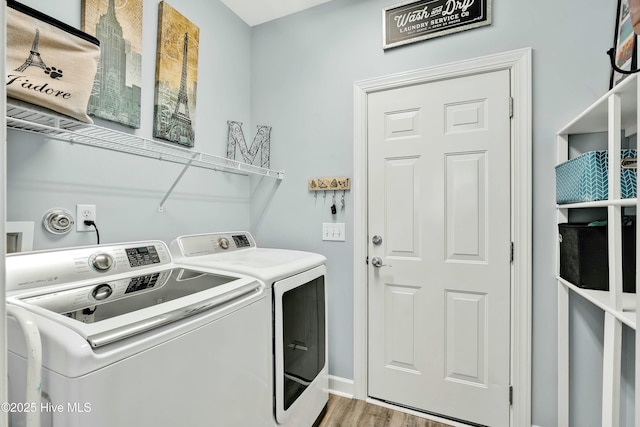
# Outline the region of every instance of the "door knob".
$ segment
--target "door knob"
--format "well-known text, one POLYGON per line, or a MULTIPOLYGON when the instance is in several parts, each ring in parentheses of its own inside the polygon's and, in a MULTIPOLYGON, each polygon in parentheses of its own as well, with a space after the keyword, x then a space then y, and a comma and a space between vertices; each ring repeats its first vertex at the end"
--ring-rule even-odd
POLYGON ((377 235, 374 235, 372 239, 372 243, 375 245, 379 245, 381 244, 383 240, 381 236, 377 235))
POLYGON ((383 264, 383 261, 381 257, 373 257, 371 261, 372 265, 377 268, 378 268, 386 266, 391 267, 390 265, 383 264))

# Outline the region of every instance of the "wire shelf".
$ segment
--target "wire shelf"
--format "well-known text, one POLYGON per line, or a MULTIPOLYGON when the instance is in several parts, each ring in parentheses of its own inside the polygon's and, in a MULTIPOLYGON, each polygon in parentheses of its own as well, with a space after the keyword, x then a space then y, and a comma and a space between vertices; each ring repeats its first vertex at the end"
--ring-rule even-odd
POLYGON ((53 139, 76 143, 144 157, 212 170, 244 175, 257 175, 275 178, 281 181, 284 177, 284 171, 278 171, 260 167, 217 156, 204 153, 118 131, 76 121, 65 117, 52 114, 8 102, 6 114, 7 128, 43 135, 53 139))

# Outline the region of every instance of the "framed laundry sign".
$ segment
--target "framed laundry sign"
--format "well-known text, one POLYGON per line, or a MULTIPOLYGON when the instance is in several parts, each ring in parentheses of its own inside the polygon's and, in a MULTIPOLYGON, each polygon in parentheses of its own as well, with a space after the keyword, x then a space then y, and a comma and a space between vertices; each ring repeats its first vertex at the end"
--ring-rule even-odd
POLYGON ((383 48, 385 49, 403 45, 491 24, 491 0, 413 0, 388 7, 383 9, 383 48))

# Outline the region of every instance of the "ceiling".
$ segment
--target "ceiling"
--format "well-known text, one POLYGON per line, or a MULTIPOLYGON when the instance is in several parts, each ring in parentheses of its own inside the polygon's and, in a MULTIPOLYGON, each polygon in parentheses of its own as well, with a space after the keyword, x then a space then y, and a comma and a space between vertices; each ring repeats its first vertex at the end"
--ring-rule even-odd
POLYGON ((253 26, 291 14, 329 1, 331 0, 220 0, 244 21, 249 25, 253 26))

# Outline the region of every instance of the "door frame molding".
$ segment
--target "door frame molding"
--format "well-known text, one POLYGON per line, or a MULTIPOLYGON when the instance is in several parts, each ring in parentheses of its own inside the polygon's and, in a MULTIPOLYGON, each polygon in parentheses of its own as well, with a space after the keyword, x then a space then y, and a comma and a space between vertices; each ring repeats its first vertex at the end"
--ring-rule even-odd
POLYGON ((372 93, 435 81, 501 70, 510 70, 513 101, 513 116, 511 134, 511 237, 514 244, 514 258, 511 267, 511 358, 510 376, 513 389, 513 403, 510 416, 512 426, 531 426, 531 328, 532 240, 532 48, 525 48, 427 68, 354 82, 354 177, 353 181, 354 225, 353 277, 354 297, 354 398, 368 400, 367 355, 367 267, 366 261, 368 244, 367 229, 367 111, 368 95, 372 93))

